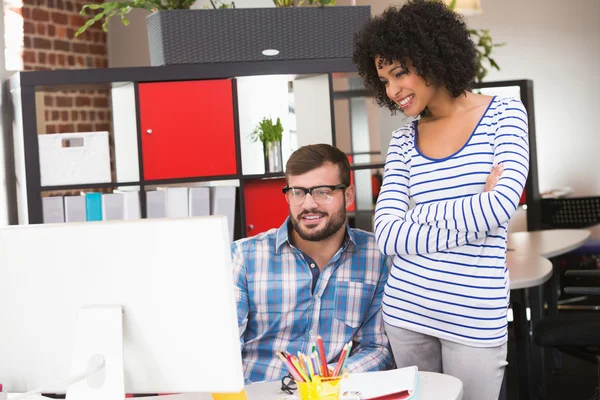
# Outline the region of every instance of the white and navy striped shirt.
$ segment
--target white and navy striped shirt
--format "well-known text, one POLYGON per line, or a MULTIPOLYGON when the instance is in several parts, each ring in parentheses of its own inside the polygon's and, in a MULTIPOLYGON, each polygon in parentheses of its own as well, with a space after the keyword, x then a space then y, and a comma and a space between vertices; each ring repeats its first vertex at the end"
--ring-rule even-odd
POLYGON ((394 132, 386 158, 384 178, 375 213, 375 229, 378 245, 385 254, 394 255, 394 263, 387 283, 383 300, 384 321, 389 324, 475 347, 499 346, 507 341, 507 309, 509 301, 509 279, 506 264, 506 245, 507 223, 517 207, 527 179, 529 161, 527 116, 525 108, 519 100, 494 97, 466 143, 459 151, 443 159, 433 159, 421 154, 416 146, 417 124, 410 124, 394 132), (504 163, 504 170, 493 191, 484 192, 485 182, 494 165, 504 163), (411 200, 417 205, 410 209, 411 200))

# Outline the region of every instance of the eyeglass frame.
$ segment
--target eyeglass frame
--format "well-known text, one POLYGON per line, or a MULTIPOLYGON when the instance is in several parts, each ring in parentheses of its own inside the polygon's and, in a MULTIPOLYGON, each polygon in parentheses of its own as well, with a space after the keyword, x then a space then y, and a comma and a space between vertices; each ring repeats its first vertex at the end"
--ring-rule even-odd
POLYGON ((295 380, 292 375, 288 373, 288 374, 284 376, 281 380, 281 391, 293 396, 293 392, 297 390, 297 384, 295 380))
MULTIPOLYGON (((310 194, 312 198, 312 193, 315 189, 328 188, 332 190, 332 192, 339 189, 341 190, 345 189, 349 187, 348 185, 342 183, 337 185, 323 185, 315 186, 310 188, 298 187, 292 186, 294 187, 285 186, 282 191, 286 198, 288 204, 291 204, 287 195, 288 192, 293 189, 296 190, 300 190, 304 191, 304 199, 302 203, 296 205, 302 205, 306 199, 306 195, 310 194)), ((319 204, 316 200, 312 200, 319 204)))

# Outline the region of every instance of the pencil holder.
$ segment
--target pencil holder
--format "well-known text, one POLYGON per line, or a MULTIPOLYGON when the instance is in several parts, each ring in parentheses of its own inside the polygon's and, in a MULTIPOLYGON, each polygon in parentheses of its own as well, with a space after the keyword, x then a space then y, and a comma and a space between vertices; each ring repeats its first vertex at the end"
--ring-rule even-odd
POLYGON ((340 400, 340 384, 342 377, 338 376, 339 377, 330 377, 326 378, 314 377, 313 382, 297 382, 299 399, 302 400, 340 400))

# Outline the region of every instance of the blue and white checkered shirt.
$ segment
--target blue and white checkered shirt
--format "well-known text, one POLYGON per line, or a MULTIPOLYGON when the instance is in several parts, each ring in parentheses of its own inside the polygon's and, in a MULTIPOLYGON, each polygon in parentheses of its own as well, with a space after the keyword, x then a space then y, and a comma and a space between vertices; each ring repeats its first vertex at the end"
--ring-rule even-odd
POLYGON ((234 242, 232 248, 235 287, 245 379, 249 382, 274 380, 287 374, 287 370, 277 356, 277 351, 285 350, 295 355, 298 351, 309 353, 309 347, 319 334, 323 339, 328 365, 336 362, 345 344, 351 340, 355 343, 346 367, 353 372, 389 369, 392 365, 392 356, 384 329, 381 308, 381 301, 390 266, 390 259, 380 253, 372 233, 347 227, 346 239, 343 245, 317 276, 313 293, 310 260, 288 240, 288 219, 280 228, 234 242))

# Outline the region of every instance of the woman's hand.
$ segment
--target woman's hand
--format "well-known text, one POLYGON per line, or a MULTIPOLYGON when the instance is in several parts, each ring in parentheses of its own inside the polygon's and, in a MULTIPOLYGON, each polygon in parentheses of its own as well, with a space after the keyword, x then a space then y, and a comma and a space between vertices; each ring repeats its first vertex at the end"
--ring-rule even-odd
POLYGON ((484 192, 492 191, 499 180, 503 171, 504 171, 504 167, 502 163, 498 165, 494 166, 492 170, 488 176, 486 180, 485 189, 484 187, 484 192))

